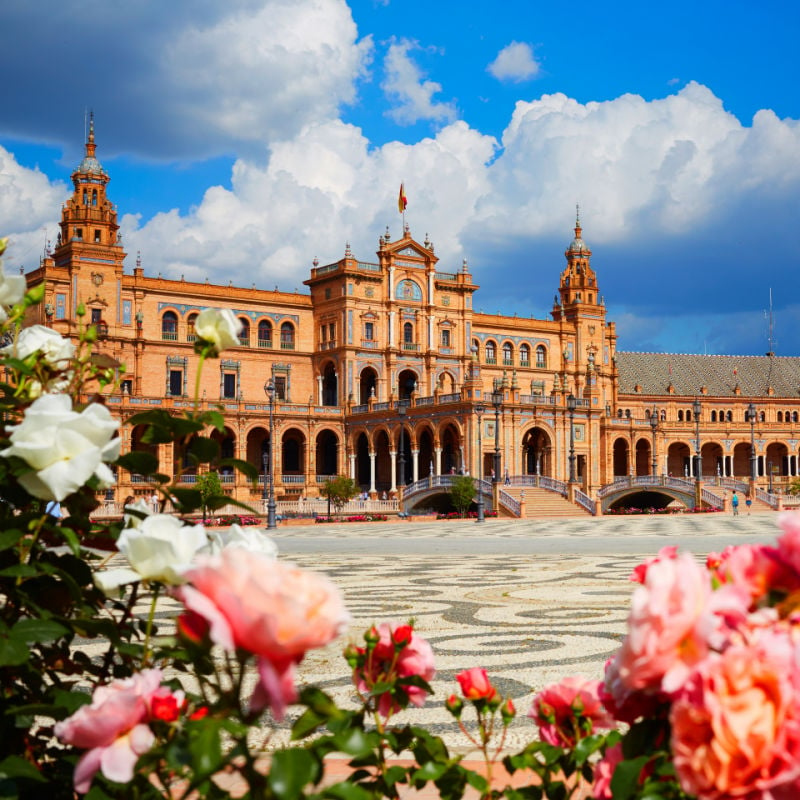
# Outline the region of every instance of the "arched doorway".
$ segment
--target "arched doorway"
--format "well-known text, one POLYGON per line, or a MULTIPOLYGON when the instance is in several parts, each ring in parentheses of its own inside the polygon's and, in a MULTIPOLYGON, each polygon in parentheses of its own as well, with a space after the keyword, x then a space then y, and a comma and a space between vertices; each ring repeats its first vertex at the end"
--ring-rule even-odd
POLYGON ((629 445, 627 439, 619 438, 614 441, 613 448, 613 473, 615 477, 624 476, 629 475, 629 445))
POLYGON ((316 474, 326 478, 332 477, 338 475, 337 451, 338 453, 338 438, 334 432, 329 430, 323 430, 316 436, 316 450, 315 454, 316 474))
MULTIPOLYGON (((269 439, 269 434, 266 429, 258 427, 248 432, 246 440, 246 461, 257 468, 262 475, 262 481, 265 471, 265 465, 264 460, 266 455, 268 455, 269 439)), ((267 462, 266 470, 269 466, 267 462)))
POLYGON ((218 463, 220 460, 231 459, 235 458, 236 442, 236 438, 232 430, 226 427, 222 432, 214 430, 211 435, 211 439, 219 444, 219 456, 211 466, 211 469, 217 469, 222 483, 230 483, 234 482, 234 470, 232 466, 227 465, 220 467, 218 463))
POLYGON ((338 379, 335 366, 331 361, 325 365, 322 375, 322 406, 338 406, 338 379))
POLYGON ((449 423, 440 434, 440 442, 442 450, 441 455, 441 470, 443 474, 449 474, 462 473, 464 469, 461 459, 461 450, 460 448, 461 438, 455 425, 449 423))
POLYGON ((550 435, 541 428, 535 427, 525 433, 522 441, 523 463, 525 474, 552 476, 552 449, 550 435))
POLYGON ((703 476, 706 477, 720 476, 725 474, 723 459, 723 451, 721 446, 715 442, 708 442, 702 445, 701 452, 703 463, 703 476))
POLYGON ((437 381, 437 387, 439 392, 445 394, 453 394, 458 391, 455 377, 449 372, 445 371, 440 374, 437 381))
POLYGON ((397 385, 398 395, 400 399, 408 399, 416 391, 418 376, 413 370, 406 369, 400 372, 397 381, 397 385))
POLYGON ((635 450, 635 474, 638 476, 646 476, 650 474, 651 470, 651 445, 646 439, 641 438, 637 440, 635 450))
POLYGON ((375 469, 376 473, 375 484, 376 489, 380 498, 384 492, 388 493, 391 489, 392 485, 391 464, 390 447, 389 436, 385 430, 381 430, 374 436, 374 442, 376 457, 376 462, 375 469))
POLYGON ((688 445, 684 443, 670 443, 668 450, 668 458, 667 462, 668 474, 675 477, 689 477, 691 473, 690 466, 691 453, 688 445))
POLYGON ((362 490, 368 489, 370 484, 370 469, 369 446, 368 440, 366 434, 362 432, 357 436, 355 450, 356 460, 355 481, 362 490))
POLYGON ((359 400, 360 404, 367 404, 371 396, 377 399, 378 391, 378 376, 376 371, 371 367, 367 367, 360 372, 359 391, 359 400))
POLYGON ((750 465, 751 447, 749 443, 739 443, 735 445, 733 453, 733 475, 737 477, 742 477, 749 478, 751 469, 750 465))
POLYGON ((435 470, 433 446, 433 436, 430 428, 426 427, 418 434, 418 476, 420 479, 428 477, 434 474, 435 470))
MULTIPOLYGON (((281 457, 280 472, 283 477, 284 482, 296 483, 290 478, 305 475, 305 438, 303 432, 296 428, 290 428, 283 435, 281 445, 281 457)), ((276 472, 279 466, 276 462, 275 468, 276 472)))
POLYGON ((403 422, 396 428, 395 435, 395 439, 397 451, 397 484, 405 486, 412 482, 413 476, 413 469, 411 449, 411 429, 403 422))

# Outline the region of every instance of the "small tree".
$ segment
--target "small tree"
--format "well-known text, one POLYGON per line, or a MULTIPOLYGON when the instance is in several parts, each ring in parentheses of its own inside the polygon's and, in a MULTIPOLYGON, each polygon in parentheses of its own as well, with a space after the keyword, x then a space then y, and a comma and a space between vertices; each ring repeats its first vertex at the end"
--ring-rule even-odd
POLYGON ((449 492, 452 504, 460 514, 461 517, 464 517, 475 496, 475 484, 472 477, 467 475, 454 476, 449 492))
POLYGON ((797 478, 792 481, 787 489, 787 493, 791 495, 800 495, 800 478, 797 478))
MULTIPOLYGON (((195 485, 197 490, 200 492, 203 515, 203 523, 206 523, 206 511, 212 499, 218 499, 223 496, 223 492, 219 474, 215 471, 211 471, 197 476, 195 485)), ((213 506, 217 507, 218 503, 213 506)))
POLYGON ((338 513, 345 504, 357 494, 358 489, 354 480, 343 476, 337 476, 326 481, 322 486, 320 491, 322 496, 328 499, 329 503, 333 505, 338 513))

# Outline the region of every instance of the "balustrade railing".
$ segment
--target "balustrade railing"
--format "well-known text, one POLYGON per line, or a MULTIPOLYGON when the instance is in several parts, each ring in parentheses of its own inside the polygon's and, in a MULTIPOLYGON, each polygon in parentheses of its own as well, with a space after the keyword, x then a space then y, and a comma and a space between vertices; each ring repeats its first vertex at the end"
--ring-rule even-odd
POLYGON ((580 489, 576 489, 574 493, 575 502, 587 510, 594 516, 596 513, 596 503, 592 498, 587 495, 580 489))

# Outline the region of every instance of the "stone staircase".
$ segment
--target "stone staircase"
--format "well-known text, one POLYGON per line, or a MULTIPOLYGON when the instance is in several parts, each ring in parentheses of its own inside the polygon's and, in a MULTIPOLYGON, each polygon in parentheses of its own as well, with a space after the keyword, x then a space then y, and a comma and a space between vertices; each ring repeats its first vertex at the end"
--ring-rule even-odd
POLYGON ((525 494, 526 518, 580 517, 590 516, 581 506, 571 503, 565 498, 553 492, 540 488, 528 486, 505 486, 501 485, 501 489, 519 501, 523 490, 525 494))

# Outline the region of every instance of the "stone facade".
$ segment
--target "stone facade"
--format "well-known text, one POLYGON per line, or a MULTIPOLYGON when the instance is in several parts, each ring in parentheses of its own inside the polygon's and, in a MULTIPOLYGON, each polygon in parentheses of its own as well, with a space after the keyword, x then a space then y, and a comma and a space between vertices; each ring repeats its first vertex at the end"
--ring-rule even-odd
MULTIPOLYGON (((462 471, 477 475, 543 476, 573 482, 590 495, 619 476, 664 473, 693 476, 696 420, 691 407, 698 397, 702 406, 700 432, 703 476, 750 476, 750 440, 755 441, 759 482, 784 482, 798 473, 800 358, 731 358, 715 380, 721 357, 618 353, 615 325, 606 319, 605 305, 578 217, 549 320, 476 313, 472 300, 479 289, 465 261, 457 271, 441 271, 432 242, 415 240, 406 225, 399 240, 381 234, 374 260, 361 261, 347 248, 341 260, 313 267, 304 294, 149 277, 139 260, 126 272, 126 255, 118 234, 117 211, 106 195, 109 177, 96 158, 92 124, 84 158, 72 176, 74 191, 63 207, 57 246, 28 277, 29 285, 45 284, 45 303, 31 310, 30 320, 74 336, 81 325, 96 324, 99 333, 98 354, 123 367, 118 386, 104 398, 122 419, 149 408, 168 408, 179 414, 194 403, 223 410, 227 428, 218 437, 223 457, 241 458, 264 470, 271 426, 266 383, 273 380, 274 475, 277 498, 315 497, 327 476, 349 474, 374 497, 393 496, 401 485, 430 476, 462 471), (244 324, 239 345, 206 364, 198 381, 193 319, 207 307, 230 308, 244 324), (757 409, 753 426, 745 415, 751 402, 757 409)), ((196 469, 162 445, 156 448, 161 471, 191 485, 196 469)), ((223 468, 225 489, 238 500, 256 503, 264 489, 223 468)), ((135 475, 118 475, 117 499, 146 491, 135 475)), ((139 427, 122 426, 123 450, 146 448, 139 427)))

